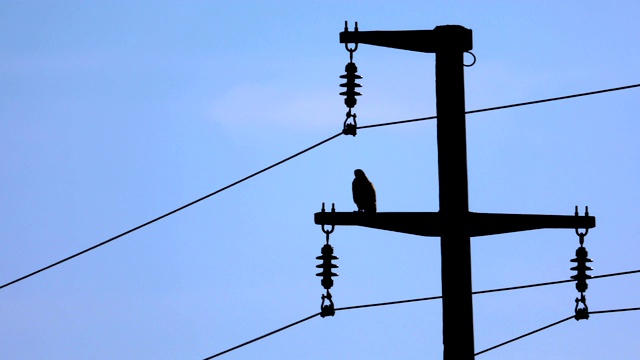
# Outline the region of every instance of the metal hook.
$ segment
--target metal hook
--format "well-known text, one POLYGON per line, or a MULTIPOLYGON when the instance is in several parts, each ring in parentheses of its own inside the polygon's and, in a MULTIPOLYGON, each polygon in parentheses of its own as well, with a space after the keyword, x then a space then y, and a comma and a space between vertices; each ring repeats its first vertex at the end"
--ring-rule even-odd
POLYGON ((325 224, 322 225, 322 230, 327 236, 327 244, 329 240, 329 234, 330 234, 334 231, 335 227, 335 225, 331 225, 331 229, 330 230, 326 230, 325 228, 325 224))
POLYGON ((473 57, 473 61, 472 63, 468 65, 463 63, 463 66, 467 67, 471 67, 476 63, 476 59, 477 60, 475 55, 470 51, 466 51, 465 53, 469 53, 473 57))

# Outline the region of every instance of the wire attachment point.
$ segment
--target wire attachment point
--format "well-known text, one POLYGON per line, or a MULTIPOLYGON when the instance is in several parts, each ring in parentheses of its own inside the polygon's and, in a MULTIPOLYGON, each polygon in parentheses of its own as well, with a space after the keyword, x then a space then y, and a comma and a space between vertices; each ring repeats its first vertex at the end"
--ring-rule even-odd
POLYGON ((587 320, 589 317, 589 312, 588 307, 586 303, 586 298, 584 294, 581 294, 581 297, 575 299, 575 313, 574 317, 576 321, 583 320, 587 320), (583 303, 583 307, 579 308, 579 303, 583 303))
POLYGON ((356 119, 357 115, 351 113, 351 109, 350 108, 346 114, 346 118, 344 122, 343 127, 342 134, 356 136, 357 132, 357 123, 356 119), (348 120, 353 117, 353 123, 349 123, 348 120))
POLYGON ((329 290, 327 290, 325 296, 324 293, 321 297, 322 301, 321 305, 321 309, 320 316, 324 318, 324 317, 329 316, 334 316, 335 314, 335 306, 332 300, 332 296, 329 290), (325 300, 329 300, 329 304, 325 305, 325 300))

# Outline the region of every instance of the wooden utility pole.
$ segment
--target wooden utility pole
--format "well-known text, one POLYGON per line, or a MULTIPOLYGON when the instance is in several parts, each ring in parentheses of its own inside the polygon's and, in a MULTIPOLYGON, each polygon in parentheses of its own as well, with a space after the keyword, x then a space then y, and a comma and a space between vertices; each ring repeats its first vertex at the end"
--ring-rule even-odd
POLYGON ((534 215, 475 213, 469 211, 468 196, 463 54, 472 49, 472 30, 456 25, 446 25, 430 30, 389 31, 345 31, 340 34, 340 43, 364 44, 436 54, 437 133, 440 212, 402 213, 319 212, 314 215, 315 223, 321 225, 355 225, 425 236, 436 236, 441 238, 443 332, 444 360, 474 360, 474 343, 470 237, 546 228, 588 229, 595 227, 595 218, 590 216, 534 215))
MULTIPOLYGON (((436 88, 437 110, 437 132, 439 193, 440 213, 445 226, 441 234, 441 261, 444 359, 474 359, 474 347, 471 263, 471 246, 466 221, 468 210, 468 189, 465 112, 464 75, 463 55, 465 50, 471 50, 471 31, 460 27, 447 27, 442 29, 468 35, 468 48, 454 43, 436 50, 436 88)), ((467 38, 460 38, 459 42, 466 42, 467 38)))

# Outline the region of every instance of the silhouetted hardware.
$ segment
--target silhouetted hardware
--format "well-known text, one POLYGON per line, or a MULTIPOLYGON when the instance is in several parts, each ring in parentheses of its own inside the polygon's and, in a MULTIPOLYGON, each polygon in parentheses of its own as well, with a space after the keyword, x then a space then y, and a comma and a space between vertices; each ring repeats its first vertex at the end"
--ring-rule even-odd
MULTIPOLYGON (((435 54, 435 83, 437 122, 437 143, 439 198, 439 211, 414 213, 382 213, 367 211, 358 204, 359 212, 321 212, 314 215, 315 223, 321 225, 355 225, 425 236, 440 236, 441 258, 443 337, 443 360, 474 360, 474 344, 472 286, 471 275, 471 237, 547 228, 587 229, 595 227, 595 218, 590 216, 570 216, 474 213, 469 211, 464 79, 464 54, 473 50, 472 30, 456 25, 442 25, 430 30, 376 31, 349 31, 347 27, 340 34, 340 40, 353 55, 347 44, 367 44, 376 46, 435 54)), ((345 103, 348 107, 356 103, 355 87, 357 69, 348 64, 346 68, 347 87, 345 103)), ((585 299, 585 308, 576 313, 583 319, 588 312, 585 299)))
MULTIPOLYGON (((343 127, 342 134, 356 136, 357 132, 357 124, 355 124, 347 123, 347 120, 346 119, 343 127)), ((355 116, 354 118, 354 123, 355 121, 355 116)))
POLYGON ((362 94, 354 90, 362 86, 355 81, 363 78, 357 74, 358 69, 355 63, 349 62, 345 67, 346 74, 339 76, 343 79, 347 79, 345 83, 340 84, 340 87, 346 87, 345 91, 340 93, 340 95, 346 96, 344 101, 345 105, 349 108, 353 108, 357 104, 357 100, 356 96, 360 96, 362 94))
POLYGON ((383 31, 348 31, 348 29, 340 33, 340 43, 344 43, 365 44, 397 49, 428 53, 435 53, 443 51, 452 51, 467 52, 472 50, 472 30, 459 25, 443 25, 435 27, 433 30, 405 30, 383 31))
POLYGON ((586 280, 592 277, 585 272, 593 269, 585 263, 592 262, 592 259, 588 258, 588 253, 585 247, 580 246, 576 251, 576 258, 569 260, 577 265, 569 270, 576 270, 578 274, 571 276, 571 280, 572 279, 576 280, 576 289, 582 293, 586 291, 588 287, 586 280))
MULTIPOLYGON (((339 77, 345 79, 345 83, 339 85, 347 89, 339 94, 345 96, 344 102, 348 109, 344 123, 342 133, 345 135, 350 135, 355 136, 357 132, 357 127, 356 114, 351 112, 352 108, 357 104, 357 100, 356 96, 360 96, 362 94, 355 90, 362 86, 355 81, 363 78, 357 74, 357 67, 353 61, 353 55, 359 46, 356 42, 353 48, 349 47, 348 43, 345 43, 345 48, 349 53, 350 62, 345 67, 346 74, 339 77), (353 118, 353 123, 348 123, 350 118, 353 118)), ((344 31, 348 32, 348 23, 346 20, 344 31)), ((356 21, 354 32, 358 32, 358 25, 356 21)))
POLYGON ((357 123, 356 119, 357 115, 352 113, 350 108, 346 113, 346 117, 343 125, 343 129, 342 133, 345 135, 350 135, 355 136, 357 132, 357 123), (353 118, 353 123, 348 122, 350 118, 353 118))
MULTIPOLYGON (((571 276, 572 279, 576 280, 576 289, 580 292, 581 296, 575 299, 575 309, 574 307, 575 314, 574 316, 575 320, 585 320, 589 318, 589 312, 584 292, 588 289, 587 279, 593 277, 585 272, 593 269, 587 265, 587 262, 592 262, 592 260, 588 258, 588 253, 584 245, 584 241, 587 234, 588 234, 589 228, 584 228, 584 231, 580 231, 580 227, 576 227, 575 232, 579 239, 579 243, 580 247, 576 249, 576 258, 570 260, 571 262, 575 262, 576 266, 570 269, 577 271, 576 275, 571 276), (579 307, 581 303, 583 307, 579 307)), ((575 217, 579 216, 578 207, 577 205, 575 208, 575 217)), ((585 216, 589 215, 588 207, 585 207, 585 216)))
POLYGON ((588 307, 586 303, 586 298, 584 294, 581 294, 581 297, 575 299, 575 313, 574 317, 576 321, 585 319, 585 320, 589 318, 589 312, 588 307), (581 302, 583 306, 581 309, 579 306, 581 302))
POLYGON ((340 276, 332 271, 333 269, 338 268, 338 265, 332 263, 333 260, 338 260, 338 257, 333 255, 333 248, 330 244, 325 244, 321 250, 321 256, 315 258, 323 262, 315 267, 323 270, 321 272, 316 274, 316 276, 322 276, 321 284, 325 289, 329 290, 333 285, 333 276, 340 276))
MULTIPOLYGON (((459 228, 464 223, 463 232, 471 237, 491 235, 539 229, 568 229, 583 228, 587 229, 596 227, 594 216, 515 214, 485 213, 467 212, 458 215, 453 219, 459 228)), ((429 237, 441 237, 447 230, 448 226, 447 217, 440 212, 378 212, 374 214, 364 214, 360 212, 316 212, 313 217, 316 225, 341 225, 360 226, 429 237)))
POLYGON ((327 316, 334 316, 335 314, 335 308, 334 304, 332 300, 332 296, 328 289, 326 295, 322 295, 321 312, 320 314, 323 318, 327 316), (329 304, 325 305, 325 300, 329 300, 329 304))

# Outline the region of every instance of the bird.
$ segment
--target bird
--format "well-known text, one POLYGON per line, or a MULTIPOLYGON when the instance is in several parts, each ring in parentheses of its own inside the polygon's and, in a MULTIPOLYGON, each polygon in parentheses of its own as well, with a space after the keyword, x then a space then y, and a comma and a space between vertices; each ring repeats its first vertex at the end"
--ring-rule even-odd
POLYGON ((353 199, 358 208, 358 212, 376 212, 377 210, 375 189, 373 185, 366 176, 363 170, 357 168, 354 172, 355 177, 352 183, 352 187, 353 199))

